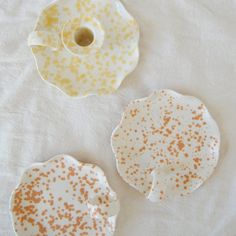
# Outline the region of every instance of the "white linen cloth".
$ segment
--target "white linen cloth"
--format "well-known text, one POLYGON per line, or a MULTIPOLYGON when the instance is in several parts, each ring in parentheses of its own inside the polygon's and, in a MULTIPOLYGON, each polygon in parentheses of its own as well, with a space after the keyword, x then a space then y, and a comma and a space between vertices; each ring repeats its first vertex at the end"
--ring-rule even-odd
POLYGON ((116 93, 106 96, 93 96, 83 99, 71 99, 55 88, 42 81, 38 75, 33 57, 27 43, 27 37, 32 30, 38 14, 51 0, 0 0, 0 160, 0 236, 9 236, 14 235, 11 224, 9 212, 9 200, 11 192, 17 184, 25 168, 36 162, 45 161, 57 154, 67 153, 82 161, 98 164, 105 172, 112 187, 117 193, 121 201, 121 209, 117 224, 116 236, 236 236, 236 230, 236 109, 236 0, 128 0, 122 1, 139 23, 141 32, 140 50, 141 54, 139 66, 123 83, 121 87, 116 93), (220 127, 222 139, 220 160, 215 172, 207 182, 190 196, 155 204, 149 202, 135 190, 128 186, 117 174, 114 157, 110 144, 110 138, 112 131, 120 121, 122 111, 131 100, 147 96, 155 89, 169 88, 181 93, 193 95, 201 99, 207 106, 220 127))

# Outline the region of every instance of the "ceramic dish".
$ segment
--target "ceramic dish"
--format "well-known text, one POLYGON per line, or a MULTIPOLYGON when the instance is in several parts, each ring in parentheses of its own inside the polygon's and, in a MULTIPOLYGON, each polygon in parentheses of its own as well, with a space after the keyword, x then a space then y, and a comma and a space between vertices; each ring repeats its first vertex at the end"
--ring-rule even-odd
POLYGON ((121 176, 126 182, 146 196, 150 201, 158 201, 170 197, 187 195, 196 189, 211 175, 217 164, 219 155, 220 135, 217 125, 202 102, 196 98, 182 95, 170 90, 161 90, 154 93, 147 98, 136 100, 129 104, 124 113, 121 122, 112 134, 112 145, 116 158, 118 171, 121 176))
POLYGON ((29 36, 28 43, 31 47, 36 61, 39 73, 44 80, 54 85, 70 96, 85 96, 93 94, 103 94, 110 93, 116 90, 127 75, 136 67, 139 56, 138 44, 139 38, 139 29, 137 24, 133 17, 128 13, 119 0, 57 0, 45 9, 40 15, 34 30, 29 36))
POLYGON ((117 200, 116 193, 111 189, 103 172, 100 168, 94 165, 82 163, 67 155, 59 155, 50 160, 45 163, 34 165, 23 174, 19 185, 12 194, 10 205, 14 229, 17 235, 22 236, 45 236, 72 235, 70 236, 85 235, 94 236, 101 235, 108 236, 113 235, 115 229, 116 219, 119 209, 119 201, 117 200))

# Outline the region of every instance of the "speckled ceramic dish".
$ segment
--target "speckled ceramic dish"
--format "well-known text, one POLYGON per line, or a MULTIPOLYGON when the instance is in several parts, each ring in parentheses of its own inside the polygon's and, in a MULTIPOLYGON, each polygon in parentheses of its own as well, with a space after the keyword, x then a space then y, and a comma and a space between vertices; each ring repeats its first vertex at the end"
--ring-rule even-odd
POLYGON ((29 36, 28 43, 32 48, 33 53, 35 57, 39 73, 44 80, 54 85, 70 96, 85 96, 93 94, 105 94, 110 93, 116 90, 127 75, 134 70, 138 62, 139 54, 138 46, 139 36, 139 29, 137 24, 133 17, 129 14, 119 0, 57 0, 41 12, 34 31, 29 36))
POLYGON ((125 110, 121 122, 112 134, 112 145, 117 161, 117 168, 119 173, 124 180, 133 187, 145 195, 150 201, 158 201, 170 197, 187 195, 196 189, 211 175, 217 164, 219 155, 220 135, 217 125, 202 102, 196 98, 182 95, 170 90, 160 90, 146 98, 133 101, 125 110))
POLYGON ((95 165, 82 163, 67 155, 59 155, 44 163, 34 165, 24 172, 19 185, 12 194, 10 205, 14 229, 18 236, 49 236, 69 235, 74 236, 83 235, 94 236, 101 235, 108 236, 113 235, 115 229, 116 219, 119 209, 119 202, 115 193, 110 187, 102 170, 95 165))

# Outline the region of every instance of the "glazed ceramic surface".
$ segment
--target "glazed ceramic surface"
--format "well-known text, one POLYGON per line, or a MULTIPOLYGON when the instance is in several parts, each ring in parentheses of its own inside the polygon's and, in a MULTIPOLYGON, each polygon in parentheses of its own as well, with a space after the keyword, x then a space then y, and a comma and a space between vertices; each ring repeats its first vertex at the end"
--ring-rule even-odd
POLYGON ((54 85, 70 96, 86 96, 92 94, 104 94, 113 92, 119 87, 126 75, 133 71, 137 64, 139 56, 138 44, 139 38, 139 31, 137 23, 134 19, 126 10, 119 0, 58 0, 46 8, 41 14, 38 20, 34 31, 29 36, 28 43, 32 48, 40 75, 46 81, 54 85))
POLYGON ((84 235, 94 236, 101 235, 112 235, 115 229, 116 219, 119 209, 119 202, 114 191, 110 187, 102 170, 94 165, 81 163, 69 156, 65 155, 61 155, 52 159, 45 163, 34 165, 24 173, 19 185, 12 194, 11 203, 11 210, 14 228, 17 235, 22 236, 49 236, 69 235, 73 236, 84 235))
POLYGON ((112 135, 112 145, 116 158, 118 171, 122 178, 128 183, 146 196, 150 201, 156 201, 170 197, 187 195, 196 189, 211 175, 217 164, 219 155, 220 137, 219 131, 217 125, 202 102, 196 98, 182 95, 170 90, 161 90, 154 93, 147 98, 133 101, 125 110, 121 122, 112 135))

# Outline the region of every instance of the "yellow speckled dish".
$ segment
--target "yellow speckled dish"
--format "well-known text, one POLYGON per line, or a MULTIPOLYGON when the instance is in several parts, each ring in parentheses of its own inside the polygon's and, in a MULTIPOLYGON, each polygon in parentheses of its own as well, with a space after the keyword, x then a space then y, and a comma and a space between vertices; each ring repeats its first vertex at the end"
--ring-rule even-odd
POLYGON ((133 71, 138 62, 139 56, 138 41, 139 43, 139 29, 137 24, 133 17, 128 13, 119 0, 58 0, 53 3, 43 10, 37 22, 35 29, 29 36, 28 43, 35 57, 39 73, 44 80, 54 85, 70 96, 78 97, 96 94, 106 94, 114 92, 129 73, 133 71))

